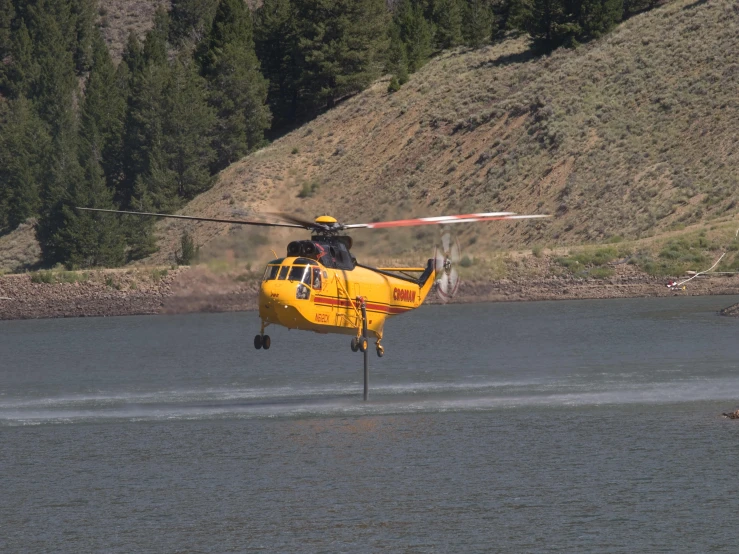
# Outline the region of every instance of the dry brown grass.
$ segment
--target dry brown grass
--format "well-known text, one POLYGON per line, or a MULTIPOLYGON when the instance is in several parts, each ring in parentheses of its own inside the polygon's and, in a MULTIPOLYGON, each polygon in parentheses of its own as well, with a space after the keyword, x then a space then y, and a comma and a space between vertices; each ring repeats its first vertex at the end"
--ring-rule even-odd
POLYGON ((22 271, 30 268, 37 264, 40 258, 41 251, 35 236, 34 220, 30 220, 25 223, 21 224, 16 230, 6 235, 0 237, 0 274, 22 271))

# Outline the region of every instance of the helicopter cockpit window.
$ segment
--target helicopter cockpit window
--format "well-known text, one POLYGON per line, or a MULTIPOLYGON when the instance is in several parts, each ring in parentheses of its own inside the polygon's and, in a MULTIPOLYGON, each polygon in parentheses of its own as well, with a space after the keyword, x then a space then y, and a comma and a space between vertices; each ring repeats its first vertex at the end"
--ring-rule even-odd
POLYGON ((319 267, 313 267, 312 271, 313 275, 313 288, 316 290, 322 290, 323 286, 322 273, 319 267))
POLYGON ((273 280, 277 277, 279 271, 280 265, 268 265, 265 270, 263 278, 264 281, 273 280))
POLYGON ((287 278, 288 272, 290 268, 289 266, 281 266, 280 271, 278 276, 278 280, 284 280, 287 278))
POLYGON ((289 275, 288 280, 293 281, 298 281, 302 283, 310 284, 311 280, 311 274, 309 266, 300 266, 296 265, 291 268, 289 275))

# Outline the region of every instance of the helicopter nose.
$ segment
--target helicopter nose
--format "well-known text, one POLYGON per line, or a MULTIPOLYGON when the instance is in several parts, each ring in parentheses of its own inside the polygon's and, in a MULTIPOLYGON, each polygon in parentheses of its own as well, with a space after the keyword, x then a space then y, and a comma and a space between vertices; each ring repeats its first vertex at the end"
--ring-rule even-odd
POLYGON ((273 304, 280 301, 280 294, 279 287, 275 286, 276 281, 266 281, 262 283, 260 291, 260 303, 269 304, 273 304))
POLYGON ((275 310, 288 307, 291 303, 290 300, 295 297, 294 287, 288 285, 288 281, 278 281, 273 280, 263 282, 260 291, 260 308, 275 310))

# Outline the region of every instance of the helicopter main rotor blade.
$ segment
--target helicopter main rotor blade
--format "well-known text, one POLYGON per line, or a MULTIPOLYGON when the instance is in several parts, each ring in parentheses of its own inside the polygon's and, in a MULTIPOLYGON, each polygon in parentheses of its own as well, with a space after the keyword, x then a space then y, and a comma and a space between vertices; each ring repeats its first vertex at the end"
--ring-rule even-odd
POLYGON ((325 229, 325 226, 316 223, 312 221, 305 220, 292 215, 280 212, 262 212, 266 215, 280 219, 285 221, 302 227, 308 229, 325 229))
POLYGON ((443 225, 457 223, 480 222, 484 221, 544 218, 551 217, 548 215, 518 215, 512 212, 494 212, 490 213, 484 213, 431 217, 370 223, 342 225, 343 229, 362 228, 372 229, 398 227, 428 225, 439 224, 443 225))
MULTIPOLYGON (((141 216, 179 219, 233 224, 258 226, 277 227, 306 228, 306 225, 302 225, 291 223, 273 223, 245 220, 231 219, 211 218, 170 214, 127 211, 106 209, 101 209, 77 207, 76 209, 86 211, 136 215, 141 216)), ((314 224, 311 224, 311 229, 314 228, 314 224)))

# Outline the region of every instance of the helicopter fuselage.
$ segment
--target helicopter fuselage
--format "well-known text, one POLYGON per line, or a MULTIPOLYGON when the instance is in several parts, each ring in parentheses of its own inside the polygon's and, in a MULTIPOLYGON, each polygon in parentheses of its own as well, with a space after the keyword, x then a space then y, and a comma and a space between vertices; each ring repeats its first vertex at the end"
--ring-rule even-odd
MULTIPOLYGON (((358 265, 352 257, 348 264, 334 263, 324 264, 315 259, 299 256, 290 256, 269 262, 265 270, 259 297, 259 314, 264 325, 277 324, 292 329, 308 330, 320 333, 336 333, 359 336, 362 328, 361 306, 364 301, 367 317, 367 330, 381 340, 385 320, 390 316, 405 313, 421 305, 432 288, 435 272, 431 260, 426 268, 392 268, 393 271, 424 271, 419 279, 395 275, 391 271, 358 265)), ((302 244, 302 251, 309 255, 310 245, 302 244)), ((311 256, 324 260, 332 260, 321 256, 311 256)), ((312 241, 298 241, 305 244, 312 241)))

